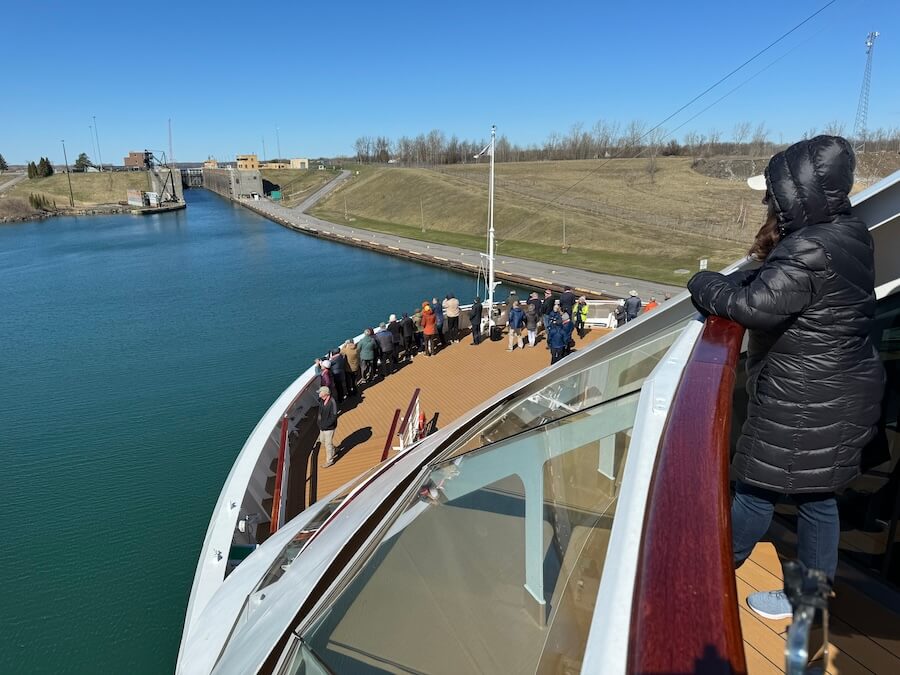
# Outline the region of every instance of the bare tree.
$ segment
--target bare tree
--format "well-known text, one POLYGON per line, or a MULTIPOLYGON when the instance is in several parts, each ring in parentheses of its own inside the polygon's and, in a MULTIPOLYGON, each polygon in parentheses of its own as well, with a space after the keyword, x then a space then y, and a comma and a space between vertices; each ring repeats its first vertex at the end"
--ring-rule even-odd
POLYGON ((843 136, 845 129, 845 123, 837 119, 834 119, 825 125, 823 132, 828 135, 839 136, 843 136))
POLYGON ((662 142, 666 135, 666 133, 663 129, 659 128, 653 130, 649 135, 647 140, 649 148, 648 157, 647 171, 650 176, 651 183, 655 185, 655 177, 658 170, 657 159, 662 142))
POLYGON ((733 131, 733 139, 735 146, 732 151, 733 153, 737 153, 741 151, 745 142, 750 136, 752 126, 750 122, 745 121, 735 124, 733 131))
POLYGON ((704 136, 703 136, 695 131, 691 131, 684 136, 684 143, 688 148, 692 160, 696 161, 699 152, 700 152, 704 142, 704 136))
POLYGON ((760 122, 757 126, 752 135, 750 143, 750 151, 753 156, 759 156, 765 154, 768 144, 768 135, 769 133, 764 122, 760 122))
POLYGON ((646 124, 639 120, 632 120, 627 124, 625 135, 626 143, 630 151, 630 156, 636 156, 641 146, 642 139, 645 133, 646 128, 646 124))

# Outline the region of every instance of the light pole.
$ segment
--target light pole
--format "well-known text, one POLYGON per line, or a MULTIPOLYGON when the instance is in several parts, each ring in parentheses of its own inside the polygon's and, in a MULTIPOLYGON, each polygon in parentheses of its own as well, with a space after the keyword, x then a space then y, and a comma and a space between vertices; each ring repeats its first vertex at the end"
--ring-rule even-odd
POLYGON ((281 159, 280 138, 279 131, 279 127, 276 126, 276 138, 277 146, 278 158, 276 159, 280 160, 281 159))
POLYGON ((102 153, 101 155, 99 136, 98 128, 96 122, 96 116, 93 116, 93 126, 94 132, 96 136, 97 149, 99 164, 99 171, 102 172, 103 170, 102 153))
POLYGON ((95 158, 98 158, 97 153, 97 149, 94 137, 93 130, 93 126, 89 124, 89 129, 92 145, 93 152, 95 158))
POLYGON ((64 154, 64 159, 66 170, 70 195, 70 206, 74 208, 74 199, 72 186, 71 181, 71 177, 67 160, 67 155, 64 140, 61 141, 62 145, 64 154))

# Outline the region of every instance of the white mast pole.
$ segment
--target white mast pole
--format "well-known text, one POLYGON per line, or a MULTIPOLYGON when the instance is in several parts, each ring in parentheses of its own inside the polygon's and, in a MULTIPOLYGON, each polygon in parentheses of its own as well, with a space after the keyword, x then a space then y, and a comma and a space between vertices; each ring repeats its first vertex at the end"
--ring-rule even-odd
POLYGON ((490 157, 489 202, 489 221, 488 244, 488 295, 487 302, 489 323, 489 327, 494 326, 494 314, 493 310, 495 282, 494 253, 494 182, 495 142, 495 133, 496 127, 492 124, 491 133, 490 157))

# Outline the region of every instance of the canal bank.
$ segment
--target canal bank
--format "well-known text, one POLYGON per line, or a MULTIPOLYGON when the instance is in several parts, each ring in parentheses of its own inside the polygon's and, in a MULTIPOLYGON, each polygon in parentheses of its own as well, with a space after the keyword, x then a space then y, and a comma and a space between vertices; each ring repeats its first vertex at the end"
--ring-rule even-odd
MULTIPOLYGON (((390 235, 331 222, 312 216, 307 211, 350 176, 349 170, 344 172, 294 208, 287 208, 269 200, 231 199, 236 203, 285 227, 303 234, 468 274, 477 274, 482 262, 482 253, 475 251, 390 235)), ((668 293, 673 296, 685 290, 681 287, 638 279, 594 272, 506 256, 499 256, 495 263, 496 279, 513 284, 533 288, 549 288, 561 292, 566 285, 571 285, 575 291, 591 298, 625 298, 632 289, 645 300, 652 296, 661 299, 668 293)))

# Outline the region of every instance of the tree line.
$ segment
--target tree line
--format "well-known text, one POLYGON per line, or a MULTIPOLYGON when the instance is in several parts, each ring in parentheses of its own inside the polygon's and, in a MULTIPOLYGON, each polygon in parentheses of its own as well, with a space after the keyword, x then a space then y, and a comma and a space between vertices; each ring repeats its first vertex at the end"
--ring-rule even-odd
MULTIPOLYGON (((501 134, 495 141, 496 162, 556 160, 598 159, 612 157, 647 157, 652 160, 657 156, 688 156, 694 159, 723 155, 732 156, 766 157, 789 144, 771 141, 771 132, 764 123, 738 122, 727 134, 717 129, 712 129, 705 133, 694 131, 686 132, 679 141, 663 129, 654 129, 642 121, 632 120, 626 124, 600 120, 588 129, 580 122, 572 125, 567 133, 552 132, 541 144, 519 145, 501 134)), ((460 139, 454 134, 449 136, 439 129, 413 136, 402 136, 393 140, 386 136, 361 136, 354 142, 355 160, 361 163, 381 163, 394 162, 406 165, 436 165, 475 162, 474 156, 486 146, 487 140, 460 139)), ((864 147, 866 152, 900 151, 900 128, 879 129, 866 135, 864 147)), ((845 135, 845 125, 834 120, 821 129, 809 128, 802 137, 809 138, 819 133, 845 135)), ((855 139, 855 145, 862 146, 862 139, 855 139)))
POLYGON ((52 176, 54 172, 54 168, 48 158, 41 157, 38 163, 31 161, 27 166, 27 174, 29 179, 38 178, 42 178, 52 176))

